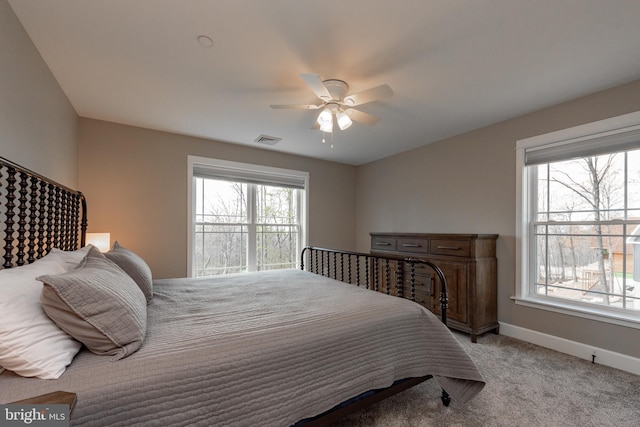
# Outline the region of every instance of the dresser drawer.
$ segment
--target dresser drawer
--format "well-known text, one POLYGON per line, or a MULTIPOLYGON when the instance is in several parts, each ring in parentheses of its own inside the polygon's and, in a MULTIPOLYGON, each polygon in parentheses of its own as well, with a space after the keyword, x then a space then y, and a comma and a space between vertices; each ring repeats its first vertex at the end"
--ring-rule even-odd
POLYGON ((374 250, 396 251, 396 241, 395 237, 389 237, 373 236, 371 240, 371 250, 376 251, 374 250))
MULTIPOLYGON (((429 287, 430 289, 432 281, 431 276, 428 275, 416 274, 414 276, 414 282, 416 286, 429 287)), ((410 285, 411 281, 411 275, 407 272, 406 274, 405 272, 404 280, 405 284, 410 285)))
MULTIPOLYGON (((430 268, 423 264, 416 264, 414 267, 414 284, 416 295, 421 295, 424 297, 430 297, 433 292, 433 276, 430 268)), ((404 270, 404 287, 407 297, 410 293, 411 289, 411 272, 409 263, 405 263, 404 270)))
MULTIPOLYGON (((416 263, 413 269, 416 282, 429 283, 432 281, 433 274, 435 274, 434 270, 426 264, 416 263)), ((404 267, 405 280, 410 280, 411 276, 411 265, 405 262, 404 267)))
MULTIPOLYGON (((425 279, 421 280, 416 277, 416 281, 414 285, 415 292, 426 296, 430 296, 433 292, 432 287, 432 281, 425 279)), ((411 282, 409 278, 406 278, 404 284, 405 293, 409 294, 411 289, 411 282)))
POLYGON ((464 257, 469 257, 471 252, 470 240, 437 239, 431 239, 430 244, 430 253, 436 255, 444 255, 464 257))
MULTIPOLYGON (((434 271, 429 265, 422 263, 414 263, 414 272, 416 277, 421 276, 425 277, 430 278, 433 273, 434 275, 434 271)), ((411 276, 410 275, 411 269, 411 264, 407 262, 404 266, 407 277, 411 276)))
MULTIPOLYGON (((429 310, 433 310, 433 302, 434 300, 432 296, 428 294, 421 293, 420 291, 416 290, 415 295, 415 302, 416 302, 424 306, 429 310)), ((407 297, 408 298, 410 298, 410 292, 409 290, 407 297)))
POLYGON ((397 251, 405 252, 418 253, 429 253, 429 241, 425 239, 397 238, 397 251))

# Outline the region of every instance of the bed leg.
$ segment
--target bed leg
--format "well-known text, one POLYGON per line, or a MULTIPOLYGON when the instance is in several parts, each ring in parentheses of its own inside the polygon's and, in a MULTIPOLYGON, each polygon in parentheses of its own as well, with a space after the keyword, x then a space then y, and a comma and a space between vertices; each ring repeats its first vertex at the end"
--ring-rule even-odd
POLYGON ((448 407, 451 401, 451 397, 443 388, 441 398, 442 402, 445 407, 448 407))

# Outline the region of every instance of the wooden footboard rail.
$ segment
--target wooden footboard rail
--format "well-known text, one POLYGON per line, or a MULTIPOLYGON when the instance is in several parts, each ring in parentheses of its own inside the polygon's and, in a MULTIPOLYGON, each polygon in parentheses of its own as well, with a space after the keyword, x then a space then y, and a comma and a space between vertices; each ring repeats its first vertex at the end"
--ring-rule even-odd
POLYGON ((9 268, 31 263, 47 254, 54 247, 64 250, 73 250, 84 246, 87 225, 86 212, 86 202, 84 196, 79 192, 57 183, 10 161, 0 157, 0 240, 4 241, 4 250, 2 268, 9 268))
POLYGON ((441 290, 439 298, 442 323, 447 324, 448 295, 445 275, 439 267, 430 261, 413 258, 406 258, 402 260, 394 258, 364 253, 329 249, 309 246, 302 250, 300 268, 320 275, 380 292, 416 301, 416 266, 424 265, 432 269, 439 278, 441 285, 441 290), (395 275, 395 283, 390 279, 395 275), (408 284, 409 293, 405 295, 408 284))

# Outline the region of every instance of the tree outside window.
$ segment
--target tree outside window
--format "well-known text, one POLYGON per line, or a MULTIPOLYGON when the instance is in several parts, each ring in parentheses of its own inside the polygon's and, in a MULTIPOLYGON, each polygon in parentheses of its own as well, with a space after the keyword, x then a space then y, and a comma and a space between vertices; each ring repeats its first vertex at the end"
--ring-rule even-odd
POLYGON ((201 276, 286 268, 295 268, 297 261, 297 255, 300 251, 300 202, 302 190, 283 186, 201 177, 194 177, 195 191, 195 206, 194 259, 193 276, 201 276))
POLYGON ((640 246, 636 245, 640 232, 640 149, 593 156, 580 157, 531 166, 536 177, 531 227, 533 231, 533 294, 640 312, 640 282, 634 279, 634 265, 640 258, 640 246))

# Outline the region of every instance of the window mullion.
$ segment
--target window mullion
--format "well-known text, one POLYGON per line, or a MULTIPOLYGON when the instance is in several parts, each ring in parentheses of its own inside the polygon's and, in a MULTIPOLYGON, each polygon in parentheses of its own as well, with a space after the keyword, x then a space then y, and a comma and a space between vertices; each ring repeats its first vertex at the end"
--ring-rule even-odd
POLYGON ((257 184, 248 184, 247 205, 248 236, 247 249, 247 267, 248 271, 257 271, 257 230, 256 223, 257 211, 256 207, 257 199, 256 194, 257 188, 257 184))
POLYGON ((303 247, 302 242, 303 237, 302 234, 300 224, 302 224, 302 192, 295 190, 296 200, 296 220, 295 218, 296 225, 295 230, 296 228, 296 237, 297 235, 296 244, 296 254, 301 252, 303 247))
MULTIPOLYGON (((549 227, 548 225, 544 227, 545 231, 545 278, 544 283, 545 295, 548 295, 549 289, 549 280, 551 272, 550 269, 550 261, 549 256, 550 252, 549 247, 549 227)), ((546 199, 545 203, 546 207, 546 220, 549 221, 550 219, 551 201, 551 175, 550 166, 551 165, 547 164, 545 173, 546 177, 545 181, 546 189, 546 199)))
POLYGON ((624 160, 623 164, 624 170, 624 181, 623 196, 624 202, 623 200, 624 206, 624 220, 627 221, 630 219, 629 214, 628 187, 629 178, 628 171, 628 156, 629 158, 627 151, 624 154, 624 160))
POLYGON ((532 268, 538 265, 537 259, 539 255, 538 252, 538 243, 535 222, 537 220, 536 216, 538 209, 539 201, 537 196, 539 183, 538 169, 534 167, 526 168, 527 179, 529 183, 529 193, 527 194, 528 202, 527 204, 529 208, 526 213, 527 217, 526 219, 529 232, 528 235, 528 245, 529 251, 528 258, 529 262, 528 273, 528 282, 529 284, 528 295, 536 295, 536 285, 538 273, 537 268, 532 268))

